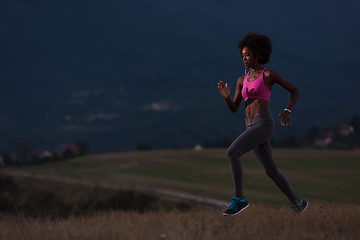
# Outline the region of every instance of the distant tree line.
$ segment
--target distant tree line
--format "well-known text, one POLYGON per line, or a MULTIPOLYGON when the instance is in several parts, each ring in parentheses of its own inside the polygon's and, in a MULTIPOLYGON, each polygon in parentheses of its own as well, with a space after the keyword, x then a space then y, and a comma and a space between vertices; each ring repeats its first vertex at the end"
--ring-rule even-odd
MULTIPOLYGON (((353 149, 360 150, 360 115, 355 115, 349 122, 340 126, 336 126, 324 128, 320 128, 315 125, 310 128, 306 134, 298 136, 290 135, 270 139, 273 147, 290 148, 316 148, 339 149, 353 149)), ((43 149, 34 154, 31 144, 25 141, 20 141, 17 145, 14 151, 9 154, 0 154, 0 167, 20 165, 35 164, 52 161, 61 160, 86 154, 90 152, 90 146, 85 142, 79 142, 72 144, 61 144, 58 149, 54 151, 43 149)), ((230 146, 232 140, 225 138, 217 139, 203 143, 203 148, 222 148, 230 146)), ((147 151, 152 149, 152 146, 148 143, 144 141, 139 141, 136 147, 136 150, 141 151, 147 151)), ((176 149, 181 148, 181 146, 173 146, 172 149, 176 149)))
POLYGON ((43 148, 34 153, 31 144, 26 141, 22 140, 18 142, 15 148, 11 153, 7 154, 0 154, 0 167, 11 166, 17 166, 34 164, 38 164, 53 161, 62 160, 83 155, 87 154, 90 150, 90 145, 84 142, 80 142, 67 144, 61 144, 54 150, 43 148))
MULTIPOLYGON (((340 126, 336 126, 324 128, 321 128, 315 125, 310 128, 306 134, 297 136, 293 135, 289 135, 280 137, 274 137, 270 140, 273 147, 290 148, 316 148, 339 149, 360 149, 360 115, 355 115, 349 122, 340 126)), ((203 145, 207 148, 222 147, 229 147, 232 141, 228 139, 218 139, 203 145)))

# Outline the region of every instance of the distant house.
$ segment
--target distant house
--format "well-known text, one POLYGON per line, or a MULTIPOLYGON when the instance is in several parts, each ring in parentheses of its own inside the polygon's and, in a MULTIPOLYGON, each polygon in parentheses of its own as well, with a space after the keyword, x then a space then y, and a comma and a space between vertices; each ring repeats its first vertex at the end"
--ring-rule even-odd
POLYGON ((351 125, 345 124, 347 125, 344 125, 340 128, 339 133, 341 136, 346 137, 344 136, 349 136, 350 134, 354 132, 354 130, 355 130, 353 126, 351 125))
POLYGON ((333 139, 335 134, 331 131, 328 131, 321 133, 315 136, 314 141, 314 145, 318 147, 325 147, 332 143, 333 143, 333 139))
POLYGON ((44 148, 40 149, 36 154, 37 158, 42 159, 50 159, 54 157, 54 153, 49 150, 48 150, 44 148))
POLYGON ((196 151, 200 151, 204 149, 203 148, 200 144, 198 144, 194 146, 194 150, 196 151))
POLYGON ((71 143, 67 143, 65 144, 61 144, 61 146, 59 148, 58 152, 57 152, 59 156, 72 156, 80 154, 80 148, 77 144, 71 143))

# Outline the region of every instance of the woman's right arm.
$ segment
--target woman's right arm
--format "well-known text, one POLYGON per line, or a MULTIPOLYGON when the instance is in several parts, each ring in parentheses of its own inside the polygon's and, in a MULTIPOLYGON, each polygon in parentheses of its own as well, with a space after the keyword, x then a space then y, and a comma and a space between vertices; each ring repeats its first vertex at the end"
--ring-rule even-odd
POLYGON ((238 78, 237 84, 234 99, 232 100, 230 96, 230 90, 227 83, 225 84, 221 80, 218 84, 218 88, 221 95, 225 100, 229 108, 232 112, 236 112, 238 109, 242 100, 241 89, 242 91, 243 76, 242 76, 238 78))

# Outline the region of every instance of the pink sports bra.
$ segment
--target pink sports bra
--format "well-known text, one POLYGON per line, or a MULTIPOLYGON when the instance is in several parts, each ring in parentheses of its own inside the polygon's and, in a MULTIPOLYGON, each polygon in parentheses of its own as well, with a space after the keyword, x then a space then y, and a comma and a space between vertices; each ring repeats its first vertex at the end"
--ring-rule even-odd
POLYGON ((269 101, 271 95, 271 91, 267 88, 263 81, 263 74, 266 69, 267 68, 264 68, 261 73, 259 77, 255 80, 250 82, 247 81, 249 73, 245 76, 244 83, 243 81, 242 95, 245 100, 254 98, 263 99, 269 101))

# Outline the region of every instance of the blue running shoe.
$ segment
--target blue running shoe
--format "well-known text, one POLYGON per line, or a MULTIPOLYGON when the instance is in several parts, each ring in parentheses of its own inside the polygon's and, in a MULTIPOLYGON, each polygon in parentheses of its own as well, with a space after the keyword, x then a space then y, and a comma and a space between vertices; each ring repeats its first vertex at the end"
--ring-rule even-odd
POLYGON ((302 213, 306 211, 304 210, 306 210, 308 206, 308 202, 304 200, 303 201, 300 197, 299 201, 300 199, 300 203, 296 205, 292 205, 292 204, 290 205, 294 214, 302 213))
POLYGON ((232 201, 228 209, 228 210, 225 211, 223 215, 226 216, 234 216, 238 214, 249 206, 249 204, 244 196, 243 200, 236 197, 232 197, 232 201))

